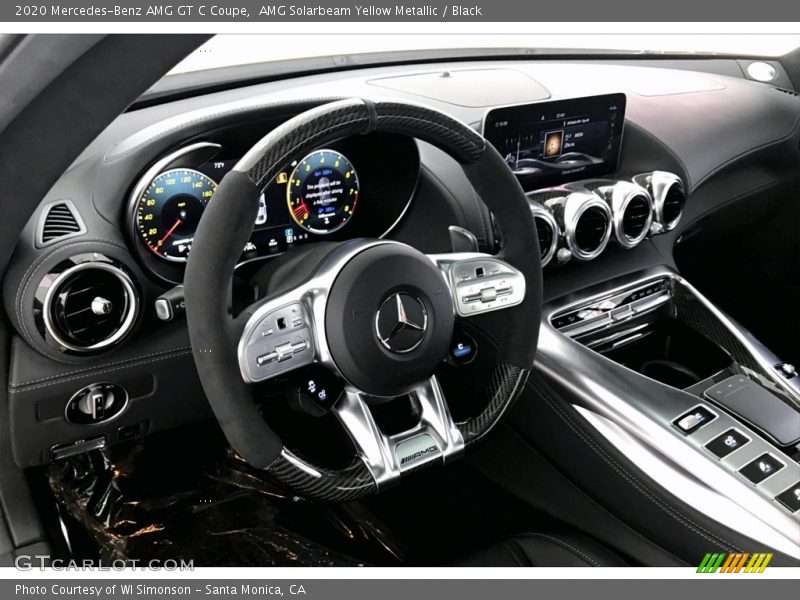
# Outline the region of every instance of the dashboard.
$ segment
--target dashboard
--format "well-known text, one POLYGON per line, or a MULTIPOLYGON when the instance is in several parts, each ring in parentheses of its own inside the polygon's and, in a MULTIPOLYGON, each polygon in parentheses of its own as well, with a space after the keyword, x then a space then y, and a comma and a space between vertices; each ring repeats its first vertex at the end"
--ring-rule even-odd
MULTIPOLYGON (((798 165, 800 97, 735 75, 714 61, 653 61, 637 64, 559 61, 495 60, 381 67, 302 76, 137 107, 121 115, 97 137, 45 197, 23 233, 3 281, 3 300, 14 329, 9 383, 15 460, 25 466, 43 464, 65 445, 99 436, 111 442, 207 417, 209 410, 198 381, 184 319, 156 311, 157 299, 178 293, 197 224, 222 179, 260 138, 290 118, 327 101, 349 96, 386 97, 425 104, 462 120, 488 137, 515 172, 528 197, 544 262, 544 301, 657 265, 674 266, 673 249, 678 241, 691 235, 703 217, 782 184, 798 165), (121 409, 87 429, 77 415, 65 419, 65 410, 87 387, 101 383, 125 398, 121 409)), ((250 240, 240 252, 242 279, 270 263, 270 257, 312 243, 365 237, 397 239, 429 254, 451 251, 451 226, 469 231, 480 251, 494 252, 501 248, 489 214, 455 160, 428 144, 402 135, 373 134, 344 139, 291 160, 264 189, 250 240)))

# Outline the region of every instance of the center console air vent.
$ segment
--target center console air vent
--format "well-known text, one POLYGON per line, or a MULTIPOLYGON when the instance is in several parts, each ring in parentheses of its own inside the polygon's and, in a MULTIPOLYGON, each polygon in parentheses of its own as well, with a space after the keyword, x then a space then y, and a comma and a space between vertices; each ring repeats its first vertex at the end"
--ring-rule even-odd
POLYGON ((593 193, 585 191, 574 191, 563 197, 548 201, 547 205, 552 211, 564 234, 567 246, 571 256, 580 261, 588 261, 598 256, 605 248, 612 232, 612 214, 609 205, 599 196, 593 193))
POLYGON ((662 221, 669 229, 673 228, 680 218, 682 212, 685 199, 682 186, 676 184, 669 187, 664 196, 664 200, 662 206, 662 221))
POLYGON ((652 218, 652 209, 650 203, 646 197, 640 195, 634 198, 629 204, 622 217, 622 232, 625 237, 630 239, 634 239, 639 237, 649 229, 648 225, 652 218))
POLYGON ((61 350, 82 353, 96 352, 110 347, 122 340, 131 330, 138 314, 138 296, 131 278, 121 267, 113 263, 93 260, 69 265, 53 277, 50 273, 39 287, 47 287, 41 309, 42 320, 45 338, 53 346, 61 350), (53 283, 47 284, 48 278, 53 283))
POLYGON ((675 228, 681 218, 686 197, 682 180, 675 174, 663 171, 655 171, 639 175, 633 178, 635 183, 647 189, 652 198, 654 207, 654 233, 659 233, 670 231, 675 228))
POLYGON ((646 189, 634 183, 620 181, 611 186, 603 187, 598 191, 606 198, 611 206, 614 220, 614 232, 616 241, 624 248, 628 249, 636 246, 648 235, 653 219, 653 202, 646 189))
POLYGON ((533 215, 539 243, 542 267, 544 267, 551 261, 557 250, 559 238, 559 232, 558 225, 553 215, 544 207, 537 203, 531 203, 531 211, 533 215))
POLYGON ((68 200, 60 200, 47 205, 42 212, 37 230, 36 243, 37 247, 43 247, 65 238, 72 237, 85 233, 86 229, 74 205, 68 200))
POLYGON ((608 217, 605 212, 596 207, 588 207, 578 218, 575 225, 574 236, 577 247, 582 252, 589 254, 593 253, 602 245, 608 226, 608 217))

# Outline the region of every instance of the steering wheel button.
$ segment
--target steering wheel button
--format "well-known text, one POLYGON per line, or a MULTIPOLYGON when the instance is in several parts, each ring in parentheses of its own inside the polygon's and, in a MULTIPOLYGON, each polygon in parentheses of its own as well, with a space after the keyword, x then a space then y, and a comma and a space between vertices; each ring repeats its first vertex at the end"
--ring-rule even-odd
POLYGON ((257 357, 257 364, 260 366, 273 362, 278 358, 277 352, 270 352, 270 353, 257 357))
POLYGON ((480 295, 480 300, 485 303, 494 301, 497 297, 497 290, 493 287, 489 287, 481 290, 480 295))
POLYGON ((278 362, 282 362, 289 359, 293 356, 294 352, 293 347, 291 343, 285 343, 275 347, 275 353, 277 354, 277 358, 278 362))

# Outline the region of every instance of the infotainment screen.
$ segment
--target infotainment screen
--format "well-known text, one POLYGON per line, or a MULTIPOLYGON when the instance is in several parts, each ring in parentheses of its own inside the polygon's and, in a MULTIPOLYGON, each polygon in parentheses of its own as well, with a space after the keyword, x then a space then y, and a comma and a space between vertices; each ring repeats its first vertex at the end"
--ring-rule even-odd
POLYGON ((566 182, 609 174, 617 170, 623 130, 626 98, 622 93, 497 108, 489 111, 485 117, 483 135, 498 150, 521 181, 524 189, 529 190, 547 187, 566 182))

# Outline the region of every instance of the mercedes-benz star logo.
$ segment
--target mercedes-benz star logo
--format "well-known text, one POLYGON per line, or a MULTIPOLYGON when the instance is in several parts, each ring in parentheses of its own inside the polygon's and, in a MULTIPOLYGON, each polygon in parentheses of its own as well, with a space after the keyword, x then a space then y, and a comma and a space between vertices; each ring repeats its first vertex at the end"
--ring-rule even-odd
POLYGON ((407 353, 417 348, 423 341, 427 328, 427 312, 424 305, 420 299, 410 293, 400 292, 390 296, 383 302, 376 315, 375 321, 376 333, 383 346, 395 353, 407 353))

